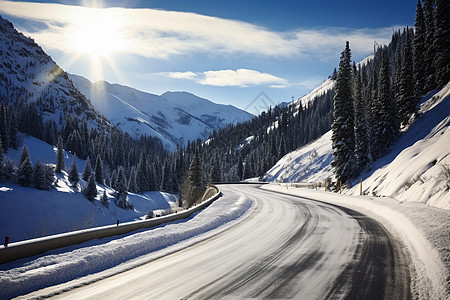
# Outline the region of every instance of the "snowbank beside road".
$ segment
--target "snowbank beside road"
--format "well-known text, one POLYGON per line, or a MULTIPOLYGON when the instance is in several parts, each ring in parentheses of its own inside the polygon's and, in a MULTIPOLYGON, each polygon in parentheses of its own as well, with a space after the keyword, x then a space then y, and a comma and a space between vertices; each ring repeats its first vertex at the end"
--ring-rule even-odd
MULTIPOLYGON (((48 252, 44 255, 37 257, 25 259, 5 264, 0 266, 0 285, 2 289, 2 297, 9 298, 27 293, 50 286, 67 282, 86 275, 93 274, 89 277, 76 280, 63 285, 60 289, 66 289, 112 275, 142 264, 169 253, 190 245, 216 233, 215 229, 222 230, 227 226, 221 226, 231 222, 243 216, 250 208, 253 202, 248 198, 240 197, 236 195, 227 195, 226 197, 220 198, 203 211, 184 221, 176 222, 155 228, 151 230, 145 230, 117 237, 87 242, 82 244, 48 252), (168 246, 178 244, 173 247, 168 246)), ((54 289, 49 293, 55 293, 54 289)))
POLYGON ((450 229, 448 225, 450 218, 450 211, 432 207, 419 203, 403 203, 391 198, 377 198, 366 196, 355 196, 343 195, 330 192, 319 191, 302 188, 288 188, 278 185, 271 184, 261 187, 265 189, 287 193, 349 208, 362 213, 377 220, 386 227, 389 232, 402 241, 407 247, 411 255, 415 270, 415 278, 412 278, 412 290, 419 299, 446 299, 450 293, 450 229))

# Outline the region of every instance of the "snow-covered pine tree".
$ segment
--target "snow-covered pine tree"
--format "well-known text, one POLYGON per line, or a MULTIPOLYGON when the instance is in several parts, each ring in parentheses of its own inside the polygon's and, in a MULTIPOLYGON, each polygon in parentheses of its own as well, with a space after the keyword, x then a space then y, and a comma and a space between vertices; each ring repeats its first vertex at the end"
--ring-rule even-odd
POLYGON ((69 170, 69 176, 68 178, 70 182, 71 182, 73 186, 76 186, 80 180, 77 165, 76 160, 76 156, 73 156, 73 160, 69 170))
POLYGON ((6 153, 9 146, 9 138, 8 140, 9 134, 9 125, 7 113, 7 109, 5 103, 2 101, 0 104, 0 133, 1 139, 0 141, 4 150, 5 154, 6 153))
POLYGON ((101 201, 102 205, 108 208, 109 206, 109 201, 108 197, 106 193, 106 189, 105 188, 101 201))
POLYGON ((360 172, 369 164, 369 145, 367 123, 367 117, 366 104, 365 99, 363 93, 363 81, 362 77, 365 71, 359 70, 357 77, 355 73, 355 141, 355 155, 357 167, 357 171, 360 172))
POLYGON ((91 164, 90 157, 88 156, 86 161, 85 164, 83 171, 82 178, 84 181, 88 181, 89 177, 92 172, 92 168, 91 164))
POLYGON ((435 0, 424 0, 423 11, 424 9, 425 24, 426 28, 425 37, 425 54, 424 58, 425 74, 425 80, 426 78, 425 87, 425 91, 429 91, 435 88, 436 84, 435 83, 436 80, 435 75, 436 71, 434 68, 435 50, 434 45, 435 31, 434 4, 435 0))
POLYGON ((88 179, 88 183, 87 186, 84 191, 84 194, 87 199, 92 202, 94 201, 96 197, 98 192, 96 186, 95 177, 95 173, 93 172, 92 171, 88 179))
POLYGON ((240 181, 243 179, 243 172, 244 168, 242 156, 240 153, 238 157, 237 168, 237 176, 238 176, 237 180, 240 181))
POLYGON ((23 185, 24 186, 28 186, 32 183, 33 179, 33 169, 31 161, 29 156, 27 156, 19 167, 18 170, 18 178, 19 184, 23 185))
POLYGON ((33 171, 33 181, 34 185, 36 188, 41 190, 45 190, 49 188, 46 183, 45 173, 44 166, 40 161, 41 160, 37 159, 34 166, 33 171))
POLYGON ((418 0, 417 5, 416 11, 415 26, 415 31, 413 47, 414 49, 414 75, 415 91, 415 95, 418 99, 420 97, 424 94, 425 70, 425 37, 426 31, 425 20, 421 0, 418 0))
POLYGON ((173 180, 172 168, 171 164, 171 159, 169 155, 167 155, 165 161, 164 159, 163 172, 160 189, 162 191, 168 192, 172 192, 173 180))
POLYGON ((149 175, 147 171, 147 161, 146 156, 143 151, 140 156, 140 158, 136 171, 136 181, 137 187, 139 192, 142 193, 149 190, 149 175))
POLYGON ((3 149, 1 139, 1 135, 0 138, 0 178, 4 177, 3 176, 4 169, 3 164, 3 149))
POLYGON ((434 61, 434 68, 436 71, 436 79, 437 87, 440 88, 444 87, 450 80, 450 52, 449 48, 450 42, 450 19, 449 15, 450 11, 450 1, 446 0, 436 0, 436 7, 434 15, 435 24, 434 41, 435 58, 434 61))
POLYGON ((51 189, 49 188, 54 185, 55 179, 55 169, 52 164, 44 164, 45 182, 47 189, 51 189))
POLYGON ((188 184, 188 188, 187 203, 189 207, 193 206, 200 198, 202 195, 204 190, 202 180, 202 166, 200 158, 198 149, 196 149, 192 158, 188 173, 188 178, 187 176, 188 184))
POLYGON ((61 135, 58 140, 57 147, 56 163, 56 167, 55 172, 60 173, 64 170, 65 170, 65 158, 63 145, 63 141, 61 135))
POLYGON ((18 145, 17 134, 18 130, 17 119, 14 111, 12 110, 11 109, 9 120, 10 118, 9 125, 9 147, 14 148, 12 149, 17 149, 18 145))
POLYGON ((282 133, 281 136, 279 144, 278 153, 278 159, 280 159, 286 155, 286 145, 284 133, 282 133))
POLYGON ((95 179, 97 183, 103 184, 103 165, 102 160, 100 156, 101 155, 97 155, 95 169, 95 179))
POLYGON ((400 124, 407 125, 411 115, 415 113, 417 104, 416 98, 414 92, 413 64, 412 45, 412 37, 409 28, 407 27, 403 34, 404 38, 403 48, 401 51, 401 60, 400 69, 397 68, 397 71, 400 75, 397 81, 397 97, 399 116, 400 124))
POLYGON ((153 191, 157 191, 158 189, 159 184, 160 180, 157 179, 156 170, 157 167, 156 167, 155 163, 151 163, 153 164, 148 164, 148 176, 149 181, 148 190, 153 191))
POLYGON ((136 182, 136 171, 134 167, 135 166, 133 166, 130 172, 130 174, 128 182, 128 189, 130 192, 137 193, 138 191, 137 185, 136 182))
POLYGON ((351 51, 347 40, 345 48, 341 55, 337 77, 335 87, 334 105, 332 131, 332 138, 333 160, 332 165, 334 168, 337 179, 344 182, 352 178, 356 161, 354 153, 355 144, 354 123, 354 106, 352 94, 352 82, 351 51))
POLYGON ((128 193, 128 188, 127 181, 124 169, 121 165, 118 170, 116 182, 117 200, 122 201, 122 208, 125 208, 126 206, 127 197, 128 193))
POLYGON ((215 156, 212 160, 210 164, 211 166, 209 176, 209 181, 212 182, 221 182, 221 173, 220 169, 219 160, 217 156, 215 156))
POLYGON ((390 79, 390 64, 387 50, 386 48, 382 50, 382 57, 378 85, 378 100, 381 106, 380 117, 377 130, 376 131, 379 145, 380 153, 382 153, 396 141, 399 131, 398 110, 396 101, 392 93, 392 89, 390 79))

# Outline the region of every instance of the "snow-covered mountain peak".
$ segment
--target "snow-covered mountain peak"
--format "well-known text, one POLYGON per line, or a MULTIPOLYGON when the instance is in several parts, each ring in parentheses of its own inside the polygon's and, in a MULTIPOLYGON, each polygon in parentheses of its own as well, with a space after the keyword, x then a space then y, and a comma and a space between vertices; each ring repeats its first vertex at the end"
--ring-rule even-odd
POLYGON ((233 106, 216 104, 210 101, 187 92, 166 92, 160 96, 145 92, 126 86, 100 81, 92 83, 85 78, 75 75, 70 75, 72 82, 93 103, 94 107, 117 127, 133 136, 147 135, 160 138, 165 146, 173 150, 179 145, 185 145, 188 140, 206 139, 211 131, 224 127, 228 124, 250 120, 252 115, 233 106))

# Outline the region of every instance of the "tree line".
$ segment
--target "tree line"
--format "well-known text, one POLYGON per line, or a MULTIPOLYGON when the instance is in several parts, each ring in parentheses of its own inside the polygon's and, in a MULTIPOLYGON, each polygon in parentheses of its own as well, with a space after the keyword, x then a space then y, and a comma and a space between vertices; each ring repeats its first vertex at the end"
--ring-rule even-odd
POLYGON ((449 8, 449 1, 427 0, 423 3, 419 0, 417 4, 415 26, 415 30, 409 28, 395 32, 389 45, 377 49, 372 60, 365 65, 351 65, 351 51, 348 41, 341 55, 337 74, 333 107, 332 144, 334 159, 332 163, 338 181, 345 182, 349 181, 362 171, 370 166, 372 162, 384 155, 400 136, 400 132, 411 124, 416 116, 419 100, 428 92, 437 88, 441 88, 450 81, 450 62, 448 45, 450 45, 450 31, 448 14, 449 8))

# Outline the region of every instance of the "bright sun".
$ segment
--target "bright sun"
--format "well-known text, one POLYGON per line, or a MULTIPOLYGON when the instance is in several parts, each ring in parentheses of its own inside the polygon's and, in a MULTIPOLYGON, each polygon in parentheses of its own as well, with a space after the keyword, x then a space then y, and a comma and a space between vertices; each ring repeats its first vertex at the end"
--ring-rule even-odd
POLYGON ((101 58, 108 58, 112 53, 121 49, 122 45, 121 36, 114 19, 105 14, 97 14, 94 16, 80 20, 80 24, 77 26, 75 40, 76 51, 80 54, 87 54, 96 59, 101 58))

